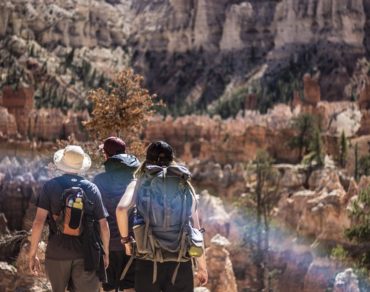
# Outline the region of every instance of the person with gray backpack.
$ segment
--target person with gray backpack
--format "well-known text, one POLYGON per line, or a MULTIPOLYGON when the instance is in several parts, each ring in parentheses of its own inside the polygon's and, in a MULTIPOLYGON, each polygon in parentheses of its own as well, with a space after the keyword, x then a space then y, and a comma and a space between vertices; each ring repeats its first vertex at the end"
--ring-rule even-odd
MULTIPOLYGON (((203 253, 204 247, 202 230, 200 230, 197 208, 197 200, 194 190, 189 181, 191 175, 188 169, 184 166, 176 164, 173 160, 173 151, 170 145, 162 141, 157 141, 148 146, 145 160, 135 174, 135 179, 130 183, 117 207, 116 213, 119 230, 122 237, 121 241, 125 248, 127 254, 131 254, 135 260, 135 292, 192 292, 194 288, 193 271, 193 260, 196 259, 197 265, 197 271, 196 275, 201 285, 205 285, 208 280, 205 257, 203 253), (133 218, 129 223, 129 210, 132 210, 133 218)), ((121 276, 125 276, 126 267, 121 276)))

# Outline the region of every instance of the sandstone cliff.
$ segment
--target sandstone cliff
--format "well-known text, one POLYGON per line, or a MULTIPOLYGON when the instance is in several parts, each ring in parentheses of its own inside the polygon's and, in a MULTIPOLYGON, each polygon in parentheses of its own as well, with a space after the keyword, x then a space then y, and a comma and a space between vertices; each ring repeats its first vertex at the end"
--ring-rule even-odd
POLYGON ((191 102, 197 100, 200 105, 206 104, 211 100, 219 97, 232 81, 239 82, 248 81, 243 76, 253 75, 263 64, 267 64, 262 71, 264 84, 275 86, 278 79, 286 80, 290 69, 301 78, 306 71, 317 70, 321 72, 319 80, 323 93, 323 99, 328 100, 348 99, 343 90, 350 80, 357 58, 368 55, 367 37, 369 13, 368 3, 362 0, 341 2, 328 0, 238 1, 208 1, 204 0, 194 1, 178 0, 165 2, 148 3, 137 1, 132 5, 135 17, 133 32, 135 42, 133 63, 137 69, 145 75, 149 86, 159 92, 160 96, 181 98, 191 102), (292 67, 299 67, 297 71, 292 67))
POLYGON ((78 77, 78 72, 92 76, 95 69, 96 74, 108 77, 129 63, 146 77, 146 83, 152 91, 179 107, 183 107, 184 101, 190 105, 190 109, 203 109, 226 92, 232 91, 239 86, 252 91, 261 86, 267 89, 268 95, 258 95, 257 105, 263 107, 277 100, 291 100, 295 89, 302 88, 301 79, 306 72, 316 72, 323 100, 348 100, 352 93, 345 90, 351 84, 358 60, 369 55, 370 6, 366 0, 349 1, 315 0, 282 1, 232 0, 174 0, 162 1, 130 0, 108 1, 99 0, 53 1, 18 0, 1 2, 0 32, 4 57, 1 63, 3 80, 9 75, 29 83, 36 79, 33 64, 42 64, 47 60, 47 72, 58 80, 57 84, 63 88, 69 83, 75 92, 67 92, 69 98, 76 98, 85 91, 84 76, 78 77), (73 50, 75 58, 72 63, 74 68, 81 68, 74 73, 67 57, 73 50), (91 72, 83 72, 83 62, 91 64, 91 72), (15 57, 14 66, 9 64, 9 53, 15 57))

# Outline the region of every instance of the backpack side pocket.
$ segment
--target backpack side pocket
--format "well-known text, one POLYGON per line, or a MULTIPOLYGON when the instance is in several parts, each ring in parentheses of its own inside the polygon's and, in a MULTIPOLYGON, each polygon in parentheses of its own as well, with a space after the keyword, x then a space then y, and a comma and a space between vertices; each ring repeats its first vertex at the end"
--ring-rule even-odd
POLYGON ((201 231, 191 226, 189 226, 188 233, 188 240, 189 248, 188 252, 191 257, 199 257, 203 255, 204 251, 204 242, 203 235, 201 231))

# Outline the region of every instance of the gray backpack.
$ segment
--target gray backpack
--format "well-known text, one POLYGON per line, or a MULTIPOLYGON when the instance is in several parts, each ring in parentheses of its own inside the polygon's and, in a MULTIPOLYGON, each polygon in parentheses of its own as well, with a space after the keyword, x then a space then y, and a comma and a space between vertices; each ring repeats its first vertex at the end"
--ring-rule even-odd
MULTIPOLYGON (((199 230, 192 228, 191 223, 192 211, 195 195, 193 190, 189 182, 190 174, 187 168, 177 165, 166 167, 162 167, 154 165, 146 165, 145 174, 139 179, 135 190, 136 194, 136 200, 137 216, 142 216, 142 220, 136 220, 139 224, 133 225, 133 231, 136 243, 135 258, 150 260, 154 262, 153 283, 156 279, 156 262, 176 261, 177 263, 188 261, 192 258, 188 251, 193 246, 197 246, 203 250, 203 236, 199 230)), ((174 284, 177 272, 177 268, 172 279, 174 284)))

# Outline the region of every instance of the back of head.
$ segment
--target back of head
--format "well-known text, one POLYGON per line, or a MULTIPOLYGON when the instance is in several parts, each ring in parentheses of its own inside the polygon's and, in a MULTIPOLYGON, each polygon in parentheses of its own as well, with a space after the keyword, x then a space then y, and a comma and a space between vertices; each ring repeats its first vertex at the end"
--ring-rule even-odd
POLYGON ((173 161, 173 150, 171 146, 167 143, 163 141, 157 141, 150 144, 147 149, 146 158, 146 163, 153 164, 160 166, 169 166, 173 161))
POLYGON ((117 137, 112 136, 104 140, 104 142, 101 146, 100 144, 100 148, 102 148, 108 157, 110 157, 119 154, 124 154, 126 149, 126 145, 124 141, 121 139, 117 137))

